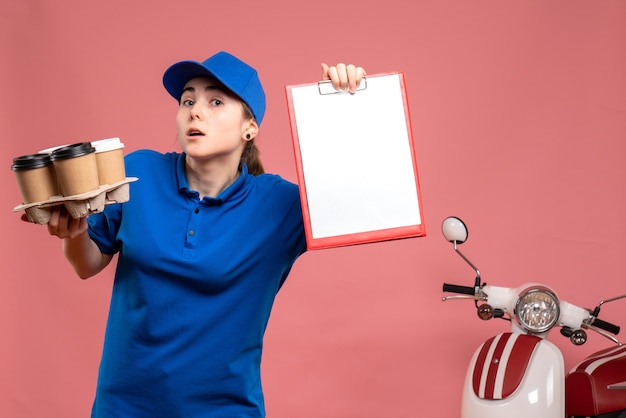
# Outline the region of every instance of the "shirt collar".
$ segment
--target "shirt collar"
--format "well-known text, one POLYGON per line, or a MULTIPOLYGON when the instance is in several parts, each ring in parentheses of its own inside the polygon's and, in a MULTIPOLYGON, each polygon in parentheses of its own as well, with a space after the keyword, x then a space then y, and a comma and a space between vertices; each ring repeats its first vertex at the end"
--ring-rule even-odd
MULTIPOLYGON (((239 176, 235 181, 215 197, 204 197, 203 200, 208 203, 219 204, 229 200, 236 196, 242 190, 248 176, 248 169, 246 164, 242 162, 239 168, 239 176)), ((180 153, 178 157, 176 168, 176 172, 178 181, 178 187, 180 192, 192 198, 199 198, 199 193, 196 191, 191 189, 189 185, 185 170, 186 158, 185 153, 180 153)))

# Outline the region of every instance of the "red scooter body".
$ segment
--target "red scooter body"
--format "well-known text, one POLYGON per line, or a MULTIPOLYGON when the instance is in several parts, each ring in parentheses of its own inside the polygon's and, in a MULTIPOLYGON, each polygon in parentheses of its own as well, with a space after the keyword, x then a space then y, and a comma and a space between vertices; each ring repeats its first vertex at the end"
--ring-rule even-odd
POLYGON ((566 412, 568 416, 592 417, 619 411, 626 410, 626 346, 623 345, 595 353, 574 367, 566 377, 566 412))

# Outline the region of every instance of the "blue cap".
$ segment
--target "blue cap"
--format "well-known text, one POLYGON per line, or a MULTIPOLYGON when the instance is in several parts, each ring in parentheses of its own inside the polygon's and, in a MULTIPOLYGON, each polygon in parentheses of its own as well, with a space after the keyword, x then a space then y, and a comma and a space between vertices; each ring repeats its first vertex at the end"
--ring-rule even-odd
POLYGON ((226 52, 219 52, 201 63, 194 61, 182 61, 174 64, 167 69, 163 76, 163 84, 171 96, 180 101, 185 84, 194 77, 214 77, 249 106, 256 121, 260 125, 264 115, 266 107, 265 94, 256 70, 236 57, 226 52))

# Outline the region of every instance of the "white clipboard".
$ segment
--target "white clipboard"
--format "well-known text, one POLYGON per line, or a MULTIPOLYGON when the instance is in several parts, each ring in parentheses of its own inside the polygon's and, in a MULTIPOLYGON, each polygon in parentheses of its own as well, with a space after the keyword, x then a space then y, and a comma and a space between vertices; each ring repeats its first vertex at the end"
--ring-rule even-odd
POLYGON ((363 79, 356 93, 336 92, 329 81, 285 86, 308 249, 318 249, 421 236, 426 235, 423 214, 418 173, 404 77, 404 73, 387 73, 368 76, 363 79))

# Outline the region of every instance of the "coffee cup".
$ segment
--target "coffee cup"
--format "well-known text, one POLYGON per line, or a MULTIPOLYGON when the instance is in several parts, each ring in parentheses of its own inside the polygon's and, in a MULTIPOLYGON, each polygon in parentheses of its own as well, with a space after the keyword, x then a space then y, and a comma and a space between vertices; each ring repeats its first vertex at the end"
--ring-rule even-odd
POLYGON ((41 202, 46 201, 58 193, 57 181, 51 157, 49 154, 39 154, 34 154, 26 155, 14 158, 11 168, 15 174, 22 197, 25 204, 41 202))
POLYGON ((95 149, 95 154, 98 172, 99 182, 100 186, 111 185, 126 179, 124 160, 124 153, 123 151, 124 145, 119 138, 109 138, 90 142, 95 149))
POLYGON ((95 154, 95 149, 90 142, 82 142, 73 144, 55 149, 50 155, 51 155, 60 190, 64 196, 72 196, 85 193, 99 189, 98 171, 95 154))

